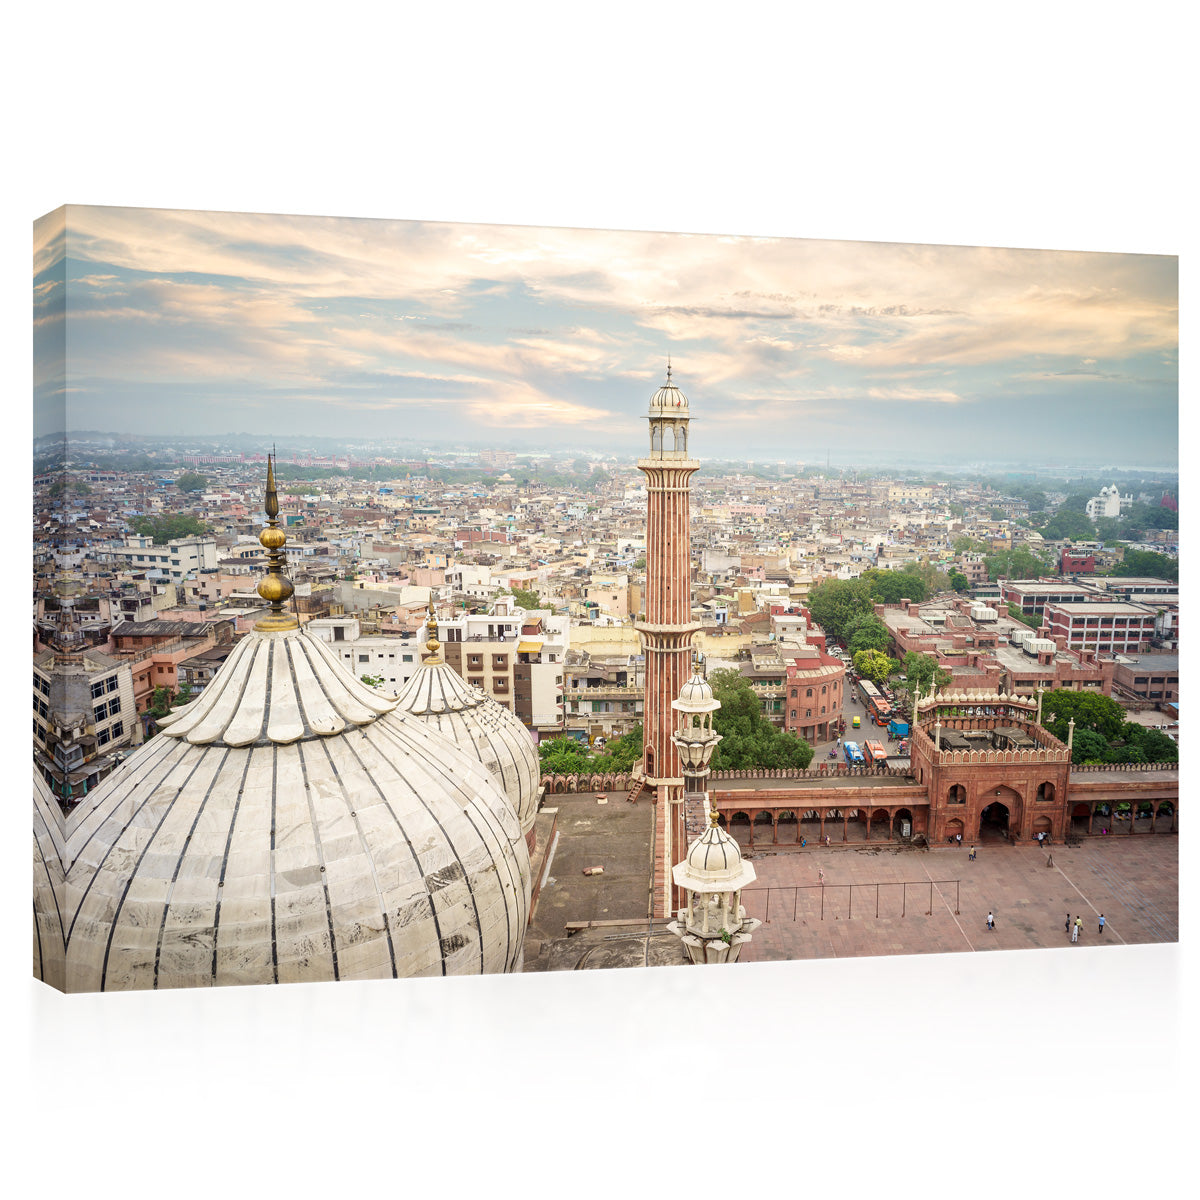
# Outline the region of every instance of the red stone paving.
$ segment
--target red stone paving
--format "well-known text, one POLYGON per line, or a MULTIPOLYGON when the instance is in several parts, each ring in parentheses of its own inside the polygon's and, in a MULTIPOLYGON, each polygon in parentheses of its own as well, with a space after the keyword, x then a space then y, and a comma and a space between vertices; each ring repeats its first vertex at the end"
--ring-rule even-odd
POLYGON ((926 850, 816 848, 750 855, 759 879, 742 896, 748 915, 767 919, 741 953, 743 962, 858 956, 1071 947, 1065 915, 1084 918, 1080 945, 1178 942, 1178 838, 1171 835, 1126 839, 1087 839, 1077 846, 1054 846, 1051 851, 999 843, 980 845, 976 861, 968 860, 968 847, 936 847, 926 850), (995 914, 995 930, 985 928, 989 908, 995 914), (1106 929, 1099 935, 1097 917, 1104 912, 1106 929), (824 889, 815 886, 823 869, 824 889))

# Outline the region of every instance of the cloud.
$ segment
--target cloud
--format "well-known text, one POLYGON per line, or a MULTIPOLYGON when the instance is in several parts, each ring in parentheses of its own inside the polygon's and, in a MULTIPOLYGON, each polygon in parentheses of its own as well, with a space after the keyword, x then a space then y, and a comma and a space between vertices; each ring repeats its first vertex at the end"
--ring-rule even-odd
MULTIPOLYGON (((1048 405, 1082 379, 1135 380, 1160 368, 1171 383, 1178 337, 1177 264, 1161 256, 1111 255, 387 221, 73 207, 40 221, 34 235, 39 299, 55 297, 53 272, 68 249, 77 277, 70 281, 71 377, 103 380, 117 392, 124 378, 182 387, 190 380, 241 381, 249 393, 287 387, 308 389, 314 405, 462 406, 463 420, 493 428, 509 420, 521 428, 595 427, 615 414, 640 412, 670 352, 680 384, 714 422, 777 413, 786 436, 802 436, 801 414, 833 412, 842 401, 887 404, 899 417, 907 404, 969 408, 975 396, 1017 395, 1044 383, 1048 405)), ((54 322, 55 304, 39 307, 39 321, 54 322)))

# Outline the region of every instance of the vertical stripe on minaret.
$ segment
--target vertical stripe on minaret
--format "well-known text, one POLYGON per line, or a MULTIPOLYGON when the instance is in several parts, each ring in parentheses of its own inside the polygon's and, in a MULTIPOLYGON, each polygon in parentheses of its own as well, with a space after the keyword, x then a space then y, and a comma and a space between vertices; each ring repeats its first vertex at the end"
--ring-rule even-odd
POLYGON ((690 674, 692 637, 699 627, 691 622, 690 511, 689 480, 700 464, 688 456, 689 412, 687 399, 672 381, 669 365, 666 383, 652 397, 649 410, 650 454, 636 464, 646 477, 647 503, 646 601, 644 614, 636 626, 642 636, 645 655, 644 748, 643 769, 647 786, 655 789, 657 803, 672 806, 664 822, 665 838, 656 850, 658 880, 655 915, 669 913, 674 844, 681 835, 683 782, 677 749, 672 740, 675 713, 671 706, 690 674))

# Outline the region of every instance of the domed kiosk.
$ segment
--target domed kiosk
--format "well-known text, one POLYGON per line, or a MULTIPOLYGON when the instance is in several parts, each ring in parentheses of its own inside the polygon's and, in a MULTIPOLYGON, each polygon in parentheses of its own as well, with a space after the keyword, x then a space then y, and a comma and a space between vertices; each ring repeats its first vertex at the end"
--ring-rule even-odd
POLYGON ((397 711, 409 714, 449 740, 469 757, 475 758, 489 770, 511 803, 531 854, 535 845, 535 823, 540 797, 540 761, 531 736, 514 713, 478 688, 471 686, 441 656, 431 598, 428 624, 427 657, 397 695, 397 711))
POLYGON ((282 607, 293 588, 281 571, 283 535, 274 525, 278 509, 270 465, 264 534, 271 571, 258 587, 273 609, 238 645, 200 697, 165 720, 165 728, 88 797, 67 823, 65 991, 83 991, 506 972, 520 970, 530 897, 530 868, 526 846, 511 805, 482 765, 356 679, 321 641, 304 633, 282 607))
POLYGON ((744 861, 737 841, 718 825, 718 812, 713 808, 709 814, 710 826, 689 846, 685 860, 673 867, 673 880, 686 896, 686 905, 667 927, 679 939, 693 964, 736 963, 741 951, 761 922, 748 916, 740 902, 742 890, 757 879, 753 866, 744 861))

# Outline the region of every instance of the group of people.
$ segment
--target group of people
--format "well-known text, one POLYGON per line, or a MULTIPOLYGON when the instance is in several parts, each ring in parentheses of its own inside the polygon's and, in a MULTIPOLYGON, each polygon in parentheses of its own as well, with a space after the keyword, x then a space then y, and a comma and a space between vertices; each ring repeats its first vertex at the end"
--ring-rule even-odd
MULTIPOLYGON (((1066 916, 1066 921, 1065 928, 1070 934, 1070 938, 1072 943, 1078 942, 1082 931, 1082 919, 1078 914, 1072 923, 1069 911, 1066 916)), ((1106 922, 1104 914, 1100 913, 1098 920, 1098 933, 1103 934, 1106 922)))

